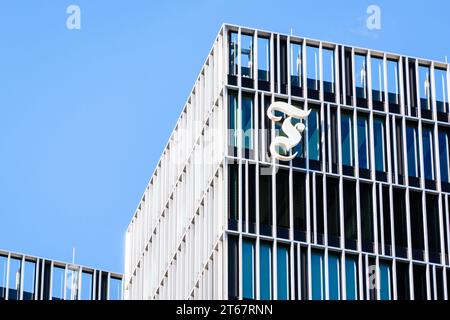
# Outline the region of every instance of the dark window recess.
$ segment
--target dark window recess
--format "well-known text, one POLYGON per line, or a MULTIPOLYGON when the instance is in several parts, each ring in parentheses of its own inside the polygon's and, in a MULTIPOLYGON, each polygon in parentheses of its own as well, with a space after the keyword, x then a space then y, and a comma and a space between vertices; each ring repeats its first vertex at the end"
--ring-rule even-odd
MULTIPOLYGON (((370 283, 369 290, 369 300, 377 300, 377 296, 376 281, 376 277, 371 277, 373 278, 369 278, 369 285, 370 283)), ((368 262, 370 267, 371 266, 376 266, 376 263, 375 258, 369 257, 368 262)))
POLYGON ((273 38, 273 43, 274 61, 274 84, 275 92, 278 92, 278 85, 279 81, 278 76, 278 62, 277 64, 279 54, 278 53, 278 35, 274 35, 273 38))
POLYGON ((306 241, 306 204, 306 190, 305 185, 306 181, 305 178, 305 174, 301 173, 302 172, 293 171, 293 207, 294 229, 294 239, 298 241, 306 241))
POLYGON ((414 300, 425 300, 427 299, 427 295, 426 274, 426 267, 422 265, 413 265, 413 272, 414 294, 414 300))
POLYGON ((440 236, 439 219, 438 198, 436 195, 428 194, 426 196, 426 210, 428 234, 428 244, 429 258, 430 262, 437 263, 441 263, 441 255, 440 236))
POLYGON ((424 244, 423 219, 422 198, 422 194, 419 192, 413 192, 411 191, 409 196, 410 200, 410 209, 411 231, 412 254, 413 260, 424 260, 424 244))
POLYGON ((289 171, 285 169, 279 169, 276 178, 276 197, 277 219, 277 237, 282 238, 289 239, 289 171))
MULTIPOLYGON (((316 198, 316 210, 317 242, 319 244, 324 244, 324 209, 323 205, 324 201, 323 194, 323 178, 321 175, 317 175, 316 178, 316 188, 315 192, 316 198)), ((312 216, 310 221, 313 221, 312 216)), ((311 201, 311 205, 312 207, 312 203, 311 201)), ((311 212, 312 214, 312 209, 311 212)))
POLYGON ((375 203, 376 207, 377 221, 378 225, 377 226, 377 237, 378 243, 376 244, 378 247, 379 252, 383 251, 382 250, 382 234, 381 223, 382 219, 381 218, 382 214, 380 202, 380 194, 381 196, 380 189, 380 185, 377 183, 375 186, 375 203))
POLYGON ((395 252, 397 257, 407 258, 407 232, 406 211, 405 194, 405 190, 401 189, 397 189, 393 188, 393 199, 396 199, 393 202, 394 206, 394 210, 393 214, 394 218, 395 252))
POLYGON ((415 60, 413 60, 409 59, 408 72, 409 76, 410 96, 410 115, 414 117, 418 117, 417 105, 418 107, 417 100, 416 74, 415 67, 415 60))
POLYGON ((308 251, 306 247, 301 247, 300 250, 301 257, 300 261, 300 265, 301 285, 301 294, 302 300, 307 300, 308 298, 308 256, 307 251, 308 251))
POLYGON ((352 49, 347 47, 343 50, 345 50, 345 60, 345 89, 346 105, 353 105, 353 91, 352 93, 353 86, 352 75, 353 77, 352 58, 352 49))
POLYGON ((108 288, 108 273, 106 272, 101 272, 101 281, 100 298, 102 300, 107 300, 108 288))
POLYGON ((51 280, 51 262, 49 261, 45 261, 44 263, 43 261, 44 271, 43 296, 43 300, 49 300, 50 298, 51 290, 50 292, 51 280))
POLYGON ((404 162, 403 141, 402 126, 401 119, 396 119, 396 143, 397 165, 398 184, 405 184, 405 173, 404 162))
POLYGON ((239 212, 238 201, 239 196, 238 173, 239 166, 236 164, 229 164, 228 167, 228 201, 229 205, 228 210, 228 228, 231 230, 238 230, 238 216, 239 212))
POLYGON ((339 180, 334 178, 328 177, 327 180, 327 219, 328 241, 328 245, 336 247, 340 247, 340 236, 339 201, 339 180))
POLYGON ((345 76, 343 73, 343 68, 342 63, 343 59, 342 54, 342 46, 338 46, 338 64, 337 62, 339 73, 339 79, 337 79, 338 81, 340 80, 341 85, 339 86, 339 90, 340 100, 342 104, 343 102, 344 94, 343 85, 345 81, 345 76))
POLYGON ((343 187, 344 211, 344 221, 345 247, 346 249, 357 250, 357 218, 356 211, 357 207, 356 200, 356 184, 354 181, 344 180, 343 187))
POLYGON ((241 194, 241 199, 240 204, 242 215, 242 230, 245 230, 246 220, 246 177, 245 172, 244 170, 245 166, 242 167, 241 178, 241 184, 239 187, 241 194))
POLYGON ((255 233, 256 231, 256 197, 255 193, 256 191, 256 184, 255 180, 256 172, 256 165, 254 164, 249 164, 248 167, 248 207, 249 225, 248 223, 249 228, 248 232, 251 233, 255 233))
POLYGON ((436 297, 434 297, 438 300, 444 300, 444 286, 443 269, 441 268, 436 268, 436 297))
POLYGON ((390 206, 390 196, 389 187, 385 186, 382 187, 383 217, 383 223, 384 239, 384 243, 385 255, 392 255, 391 225, 390 206))
POLYGON ((228 296, 229 300, 237 300, 239 296, 239 281, 238 272, 239 272, 238 268, 239 264, 238 243, 238 238, 234 236, 229 236, 228 239, 228 296))
POLYGON ((288 84, 287 77, 287 71, 288 73, 287 64, 287 57, 288 59, 287 50, 287 41, 286 37, 280 36, 280 72, 281 82, 280 87, 282 95, 283 94, 287 94, 287 82, 288 84))
MULTIPOLYGON (((442 207, 443 215, 444 217, 448 216, 448 208, 445 203, 445 200, 446 196, 443 196, 442 199, 442 207)), ((444 259, 443 263, 447 265, 449 264, 449 260, 448 251, 447 247, 444 245, 443 251, 444 253, 444 259)), ((444 229, 443 227, 444 235, 444 244, 446 244, 448 243, 448 237, 446 225, 446 222, 444 222, 444 229)))
POLYGON ((331 161, 332 173, 338 174, 338 143, 337 122, 337 111, 336 109, 333 105, 330 109, 330 116, 331 126, 330 130, 331 138, 331 161))
POLYGON ((397 284, 397 299, 400 300, 410 300, 409 275, 409 266, 407 263, 397 262, 396 266, 397 284))
POLYGON ((260 234, 270 236, 272 235, 272 176, 267 174, 271 171, 270 167, 261 167, 259 175, 259 193, 260 227, 260 234))
POLYGON ((362 250, 366 252, 374 252, 374 243, 373 220, 373 213, 372 185, 361 183, 360 188, 361 224, 361 232, 362 250))

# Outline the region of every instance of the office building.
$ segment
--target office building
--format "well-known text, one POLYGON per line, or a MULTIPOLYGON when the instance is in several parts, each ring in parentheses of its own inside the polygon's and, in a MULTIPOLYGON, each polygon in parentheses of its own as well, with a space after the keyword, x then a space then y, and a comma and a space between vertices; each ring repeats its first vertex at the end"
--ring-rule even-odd
POLYGON ((449 147, 450 124, 449 95, 449 67, 447 63, 231 25, 223 25, 206 60, 127 230, 124 293, 126 299, 298 299, 303 300, 448 299, 450 290, 449 231, 450 194, 449 147))

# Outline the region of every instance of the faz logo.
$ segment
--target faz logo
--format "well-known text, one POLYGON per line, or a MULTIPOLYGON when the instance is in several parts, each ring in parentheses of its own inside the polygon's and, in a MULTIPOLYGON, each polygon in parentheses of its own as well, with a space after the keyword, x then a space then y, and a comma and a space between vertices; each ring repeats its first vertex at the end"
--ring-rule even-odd
POLYGON ((302 137, 301 134, 305 129, 305 125, 302 123, 292 124, 292 119, 294 118, 299 120, 306 119, 312 110, 305 111, 284 102, 275 102, 267 109, 267 115, 270 120, 274 122, 279 122, 282 120, 282 116, 276 116, 274 112, 282 112, 288 117, 283 120, 281 130, 287 136, 277 136, 272 142, 270 146, 270 153, 278 160, 285 161, 289 161, 296 157, 297 153, 289 156, 280 154, 277 150, 280 146, 288 153, 293 148, 300 143, 302 137))

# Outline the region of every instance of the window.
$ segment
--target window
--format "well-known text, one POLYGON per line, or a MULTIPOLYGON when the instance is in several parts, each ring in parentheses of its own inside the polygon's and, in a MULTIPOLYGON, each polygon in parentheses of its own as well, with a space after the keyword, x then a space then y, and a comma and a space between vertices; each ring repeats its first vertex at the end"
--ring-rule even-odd
POLYGON ((229 74, 232 75, 236 76, 238 73, 238 34, 234 32, 231 32, 229 37, 229 74))
POLYGON ((372 88, 372 97, 374 108, 383 110, 384 94, 384 76, 383 60, 382 58, 372 57, 371 60, 371 66, 372 88))
POLYGON ((290 68, 291 86, 301 88, 302 86, 302 48, 301 44, 294 43, 290 43, 290 68))
POLYGON ((307 79, 308 97, 318 99, 318 92, 320 89, 319 65, 319 48, 311 46, 306 46, 307 66, 307 79))
POLYGON ((121 300, 122 296, 122 280, 118 278, 110 277, 109 286, 109 300, 121 300))
POLYGON ((52 275, 52 300, 63 300, 64 298, 64 287, 65 273, 65 269, 61 267, 53 266, 52 275))
POLYGON ((400 90, 399 79, 399 65, 398 61, 392 60, 387 60, 387 74, 388 80, 387 78, 388 86, 388 101, 390 105, 399 105, 400 90))
POLYGON ((388 262, 380 261, 379 266, 380 288, 380 300, 391 300, 392 298, 391 274, 391 264, 388 262))
POLYGON ((426 206, 427 226, 428 231, 427 233, 428 237, 428 241, 429 261, 436 263, 441 263, 440 251, 441 253, 440 239, 439 216, 438 199, 438 195, 428 194, 426 196, 426 206))
POLYGON ((20 289, 21 267, 21 260, 14 258, 10 258, 9 267, 9 288, 8 299, 11 300, 19 300, 20 296, 20 289))
POLYGON ((420 265, 414 264, 413 267, 413 272, 414 294, 414 300, 427 300, 427 295, 426 274, 426 268, 424 265, 420 265))
POLYGON ((399 189, 393 188, 393 198, 396 201, 393 201, 394 209, 393 215, 394 219, 394 224, 395 246, 396 256, 406 258, 407 256, 407 249, 408 245, 407 240, 407 226, 406 215, 405 192, 403 189, 399 189))
POLYGON ((400 300, 410 300, 409 283, 409 266, 407 263, 397 262, 396 265, 397 290, 397 299, 400 300))
POLYGON ((238 238, 234 236, 228 236, 228 288, 229 300, 234 300, 238 299, 239 295, 239 271, 238 238))
POLYGON ((341 135, 342 157, 342 163, 344 166, 353 167, 354 165, 354 159, 353 136, 353 118, 351 114, 344 112, 341 116, 341 135))
POLYGON ((404 165, 404 161, 403 140, 403 128, 401 120, 397 118, 395 123, 396 137, 396 142, 397 166, 399 182, 400 184, 404 184, 404 176, 406 175, 404 165))
MULTIPOLYGON (((317 243, 324 244, 324 207, 323 184, 323 177, 320 175, 315 175, 315 186, 316 184, 315 193, 315 202, 316 206, 315 209, 316 227, 317 239, 317 243)), ((314 219, 313 214, 314 214, 313 210, 314 196, 313 192, 310 192, 310 215, 311 229, 313 229, 313 223, 314 219)), ((310 173, 310 190, 313 190, 313 175, 314 174, 310 173)), ((335 200, 337 201, 337 197, 335 200)))
POLYGON ((263 81, 269 82, 270 80, 270 40, 267 38, 262 37, 258 37, 258 80, 263 81))
POLYGON ((439 153, 441 177, 441 181, 445 183, 449 183, 450 181, 449 168, 449 142, 448 133, 447 131, 440 128, 438 133, 439 137, 439 153))
MULTIPOLYGON (((407 143, 408 173, 409 177, 420 178, 419 155, 417 128, 411 125, 407 125, 407 143)), ((411 178, 410 183, 411 185, 411 178)))
POLYGON ((373 214, 372 189, 372 185, 368 184, 361 183, 360 188, 361 224, 361 230, 362 250, 368 252, 373 252, 374 237, 373 224, 373 214))
POLYGON ((416 192, 410 191, 409 200, 410 198, 410 210, 411 232, 412 252, 414 260, 424 260, 424 232, 422 200, 422 195, 420 192, 416 192))
POLYGON ((232 150, 230 155, 237 156, 236 152, 234 149, 238 147, 238 142, 239 136, 238 132, 239 124, 239 117, 237 95, 235 92, 229 92, 228 98, 229 96, 228 119, 228 128, 229 136, 228 134, 229 145, 232 150))
POLYGON ((320 113, 319 109, 315 108, 311 108, 311 112, 308 118, 308 137, 309 149, 308 147, 309 155, 309 160, 319 161, 321 160, 320 147, 321 140, 320 135, 321 134, 320 129, 321 120, 320 119, 320 113))
POLYGON ((426 180, 434 180, 434 146, 432 129, 425 126, 423 126, 422 131, 423 158, 424 170, 424 175, 426 180))
POLYGON ((66 300, 78 300, 78 270, 69 268, 68 270, 67 268, 66 281, 66 300))
POLYGON ((323 77, 324 97, 326 101, 334 102, 335 100, 334 96, 335 92, 335 55, 333 49, 325 49, 325 47, 322 51, 323 59, 323 77))
POLYGON ((272 176, 266 173, 271 170, 270 167, 260 167, 259 184, 259 199, 260 221, 260 233, 268 236, 272 235, 272 176))
POLYGON ((386 160, 385 149, 386 151, 385 144, 385 123, 383 118, 374 117, 373 123, 374 137, 374 143, 375 163, 375 167, 376 171, 381 172, 386 172, 386 163, 385 158, 386 160))
POLYGON ((253 97, 248 95, 242 95, 242 124, 243 140, 242 144, 243 148, 250 150, 254 150, 254 116, 253 97))
POLYGON ((92 300, 93 298, 93 274, 85 271, 82 272, 81 291, 81 300, 92 300))
POLYGON ((419 84, 420 100, 422 112, 424 110, 431 110, 431 92, 430 71, 429 67, 425 66, 419 66, 419 84))
POLYGON ((338 254, 334 253, 329 253, 328 258, 328 270, 329 292, 329 299, 332 300, 339 300, 340 298, 340 257, 338 254))
POLYGON ((368 120, 367 116, 360 115, 358 118, 358 155, 359 167, 360 169, 369 170, 370 166, 369 144, 368 125, 368 120))
POLYGON ((8 257, 0 255, 0 300, 2 300, 6 299, 6 286, 7 280, 6 282, 7 276, 7 271, 8 257))
POLYGON ((436 101, 437 111, 440 112, 445 113, 449 113, 448 95, 447 72, 446 70, 435 68, 435 82, 436 101))
POLYGON ((383 186, 382 189, 382 194, 383 200, 382 204, 383 214, 383 225, 384 237, 385 255, 391 255, 392 253, 391 244, 392 246, 391 231, 391 220, 390 211, 391 213, 390 206, 390 191, 388 186, 383 186))
POLYGON ((344 199, 344 209, 345 245, 346 248, 356 250, 357 248, 357 216, 356 211, 357 207, 356 200, 356 185, 354 181, 344 180, 343 185, 344 199))
POLYGON ((34 300, 35 295, 36 277, 35 278, 36 272, 36 263, 32 261, 27 261, 26 259, 24 269, 23 290, 23 300, 34 300))
POLYGON ((248 166, 248 187, 247 191, 248 197, 248 212, 249 228, 248 233, 255 233, 256 229, 256 191, 257 193, 256 186, 256 176, 257 174, 256 169, 256 165, 249 163, 248 166))
POLYGON ((340 247, 340 221, 339 198, 339 180, 334 178, 328 177, 327 180, 327 210, 328 244, 331 246, 340 247))
POLYGON ((349 300, 358 300, 358 295, 359 297, 358 290, 358 260, 356 256, 348 255, 346 257, 345 265, 346 287, 346 299, 349 300))
POLYGON ((244 239, 242 242, 242 269, 243 299, 255 299, 255 292, 254 294, 255 286, 254 258, 255 256, 254 249, 254 244, 252 241, 244 239))
POLYGON ((261 241, 260 244, 260 300, 270 300, 272 296, 272 282, 271 278, 273 273, 272 268, 272 245, 268 242, 261 241))
POLYGON ((289 300, 289 293, 290 289, 289 282, 290 282, 289 277, 289 251, 287 246, 282 245, 278 245, 277 250, 277 300, 289 300))
POLYGON ((302 173, 297 171, 293 171, 293 207, 294 229, 294 236, 295 240, 300 241, 306 241, 306 200, 305 175, 302 173))
POLYGON ((228 228, 232 230, 237 230, 237 225, 239 213, 238 201, 239 195, 239 166, 236 164, 229 164, 228 167, 228 211, 229 209, 228 218, 228 228))
MULTIPOLYGON (((354 60, 355 62, 355 73, 354 78, 355 76, 356 95, 358 102, 364 102, 360 100, 364 100, 367 99, 367 68, 366 57, 365 55, 355 54, 354 60)), ((367 106, 365 104, 361 105, 362 104, 358 104, 358 106, 363 107, 367 106)))
POLYGON ((253 78, 253 36, 249 35, 241 34, 241 75, 244 77, 249 78, 253 78))
POLYGON ((276 175, 276 194, 277 222, 277 236, 282 238, 289 239, 289 176, 289 170, 283 169, 279 169, 276 175))
POLYGON ((317 251, 313 250, 311 253, 311 282, 312 300, 325 300, 325 287, 324 276, 325 275, 324 268, 324 257, 322 252, 317 251))

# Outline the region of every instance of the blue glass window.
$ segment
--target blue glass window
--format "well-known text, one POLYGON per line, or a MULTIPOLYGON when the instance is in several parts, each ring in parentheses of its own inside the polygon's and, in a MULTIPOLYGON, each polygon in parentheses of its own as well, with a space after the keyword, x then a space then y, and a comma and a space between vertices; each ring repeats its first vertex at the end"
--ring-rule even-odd
POLYGON ((292 43, 290 45, 290 67, 291 85, 294 86, 298 87, 302 87, 302 47, 300 44, 292 43))
POLYGON ((255 276, 254 275, 254 243, 248 240, 243 240, 242 245, 242 272, 243 294, 243 299, 255 299, 254 292, 254 287, 255 289, 254 280, 255 276))
POLYGON ((380 299, 383 300, 391 300, 391 267, 388 263, 382 262, 381 261, 379 266, 380 274, 380 299))
POLYGON ((272 261, 272 245, 269 243, 260 242, 260 300, 271 300, 271 283, 272 267, 271 269, 272 261))
POLYGON ((270 79, 270 44, 269 46, 270 41, 268 38, 258 37, 258 80, 267 81, 271 80, 270 79))
POLYGON ((7 264, 8 260, 7 257, 3 256, 0 255, 0 300, 5 299, 6 299, 6 284, 7 268, 7 264))
POLYGON ((67 270, 66 279, 66 300, 77 300, 78 298, 78 270, 74 269, 69 269, 67 270))
POLYGON ((422 132, 423 157, 424 165, 424 169, 425 179, 430 180, 434 180, 434 167, 433 154, 434 156, 433 147, 433 136, 432 132, 429 128, 423 127, 422 132))
POLYGON ((436 89, 435 87, 436 97, 437 111, 441 112, 445 112, 447 113, 449 112, 448 103, 448 91, 447 74, 446 70, 435 68, 435 77, 436 89))
POLYGON ((52 272, 52 300, 63 300, 64 298, 64 289, 65 273, 65 269, 63 268, 54 266, 52 272))
POLYGON ((346 299, 349 300, 357 300, 358 298, 358 261, 356 257, 352 256, 346 256, 345 266, 346 270, 345 269, 346 281, 346 299))
POLYGON ((324 91, 328 93, 334 93, 335 91, 335 63, 334 50, 330 49, 323 49, 322 53, 323 57, 323 81, 324 91))
POLYGON ((250 149, 250 150, 254 148, 254 118, 253 111, 254 113, 253 103, 253 99, 251 96, 243 95, 242 98, 242 124, 243 142, 242 144, 245 149, 250 149))
POLYGON ((121 300, 122 298, 122 280, 117 278, 111 277, 109 283, 109 300, 121 300))
POLYGON ((447 133, 440 131, 439 134, 439 156, 440 160, 441 180, 444 182, 450 182, 449 177, 449 144, 448 137, 447 133))
POLYGON ((320 79, 319 76, 319 48, 310 46, 306 46, 307 66, 307 88, 311 90, 319 90, 320 79))
POLYGON ((431 90, 430 71, 429 67, 425 66, 419 66, 419 88, 420 96, 421 108, 427 110, 431 110, 431 90))
POLYGON ((320 117, 319 110, 315 109, 311 109, 311 112, 308 118, 308 141, 309 145, 308 149, 309 153, 309 159, 312 160, 320 161, 320 117))
POLYGON ((384 119, 380 118, 374 118, 374 143, 375 163, 375 167, 376 171, 382 172, 386 172, 385 159, 385 140, 384 123, 384 119))
POLYGON ((35 276, 36 272, 36 263, 31 261, 25 261, 24 273, 23 286, 23 300, 33 300, 34 296, 36 280, 35 276))
POLYGON ((232 32, 231 34, 230 32, 229 47, 229 74, 233 75, 237 75, 238 73, 238 34, 234 32, 232 32))
POLYGON ((229 92, 229 102, 228 113, 229 111, 228 118, 228 123, 229 133, 228 137, 229 141, 229 146, 232 147, 237 147, 238 145, 238 135, 239 137, 237 130, 239 127, 238 110, 238 106, 237 95, 233 92, 229 92))
POLYGON ((323 254, 315 251, 311 251, 311 282, 312 300, 321 300, 325 299, 324 267, 324 259, 323 254))
POLYGON ((419 161, 418 150, 417 128, 411 126, 407 126, 407 146, 408 168, 408 175, 411 177, 420 177, 419 161))
POLYGON ((358 153, 359 167, 363 169, 370 169, 369 162, 370 157, 369 156, 368 130, 368 121, 367 117, 363 116, 358 116, 358 153))
POLYGON ((356 94, 357 98, 367 99, 367 69, 366 56, 358 54, 356 54, 354 58, 355 64, 355 78, 356 94))
POLYGON ((19 300, 20 288, 21 266, 21 260, 13 258, 10 259, 9 272, 9 288, 8 299, 11 300, 19 300))
POLYGON ((392 104, 399 104, 399 66, 398 61, 391 60, 387 60, 387 75, 389 103, 392 104))
POLYGON ((252 78, 253 76, 253 36, 249 35, 241 34, 241 74, 243 77, 252 78))
POLYGON ((353 123, 352 114, 342 113, 341 118, 341 135, 342 157, 342 161, 343 165, 348 166, 354 166, 353 130, 353 123))
POLYGON ((84 272, 82 272, 81 287, 81 300, 92 300, 93 298, 92 290, 93 282, 93 277, 92 273, 84 272))
POLYGON ((329 292, 329 299, 332 300, 339 300, 340 298, 340 283, 339 279, 340 271, 340 259, 339 255, 330 253, 328 256, 328 270, 329 292))
POLYGON ((383 73, 384 75, 383 69, 384 71, 383 64, 383 59, 374 57, 372 57, 371 60, 371 66, 372 88, 372 98, 374 101, 383 102, 384 100, 384 80, 383 73))
POLYGON ((278 245, 277 250, 277 300, 285 300, 289 299, 289 251, 287 247, 278 245))

